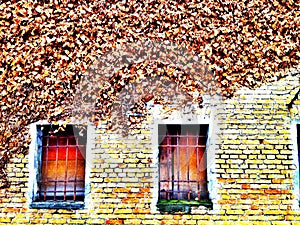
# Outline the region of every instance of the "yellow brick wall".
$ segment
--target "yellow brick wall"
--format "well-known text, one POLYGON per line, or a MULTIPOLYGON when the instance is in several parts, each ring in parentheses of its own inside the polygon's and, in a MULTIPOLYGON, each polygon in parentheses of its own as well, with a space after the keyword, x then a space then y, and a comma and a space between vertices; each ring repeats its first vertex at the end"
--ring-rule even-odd
MULTIPOLYGON (((214 134, 210 150, 214 152, 214 160, 210 162, 213 168, 208 172, 215 180, 216 196, 213 210, 198 210, 189 214, 162 214, 155 210, 155 199, 157 195, 157 161, 153 146, 153 138, 156 119, 151 114, 147 115, 147 120, 126 137, 122 138, 113 132, 105 130, 105 122, 99 125, 95 132, 96 139, 92 141, 92 153, 90 180, 91 192, 88 202, 84 209, 77 210, 47 209, 29 209, 27 195, 31 188, 28 185, 29 170, 28 163, 29 155, 16 155, 7 166, 7 175, 11 183, 10 188, 0 190, 0 224, 185 224, 212 225, 241 224, 273 225, 286 224, 293 225, 300 224, 300 214, 294 182, 295 167, 293 139, 296 135, 291 132, 292 121, 300 118, 300 101, 296 101, 290 113, 286 105, 295 94, 298 79, 293 76, 255 90, 241 89, 234 98, 225 100, 213 107, 208 104, 202 109, 194 109, 193 114, 205 119, 214 114, 218 122, 211 127, 214 134)), ((169 107, 179 107, 175 104, 169 107)))

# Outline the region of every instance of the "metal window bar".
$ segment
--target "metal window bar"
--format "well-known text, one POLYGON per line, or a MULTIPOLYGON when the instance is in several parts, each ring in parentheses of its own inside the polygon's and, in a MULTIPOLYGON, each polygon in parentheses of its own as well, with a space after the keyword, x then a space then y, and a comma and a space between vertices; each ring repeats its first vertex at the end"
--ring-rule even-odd
POLYGON ((177 165, 176 164, 177 170, 177 191, 178 189, 177 197, 178 201, 180 198, 180 171, 179 167, 180 169, 180 164, 179 159, 180 157, 178 144, 179 142, 179 135, 177 130, 177 132, 175 142, 176 149, 176 153, 177 165))
MULTIPOLYGON (((172 180, 171 176, 170 175, 170 163, 171 165, 170 160, 171 153, 171 149, 168 145, 167 150, 167 168, 168 178, 168 182, 171 182, 172 180)), ((168 183, 167 188, 167 193, 166 195, 168 196, 166 196, 169 201, 171 197, 170 194, 170 188, 169 184, 171 183, 168 183)), ((167 146, 170 142, 170 138, 169 137, 165 137, 167 138, 167 146)))
POLYGON ((77 178, 78 162, 78 141, 76 138, 76 146, 75 161, 75 175, 74 190, 74 202, 76 199, 76 192, 77 178))
MULTIPOLYGON (((201 168, 200 163, 205 161, 201 159, 199 151, 207 146, 202 144, 200 144, 199 141, 202 137, 206 143, 207 136, 201 135, 179 134, 177 130, 176 135, 171 135, 169 134, 165 135, 165 139, 160 146, 160 151, 167 151, 168 164, 167 162, 168 180, 159 180, 160 194, 160 198, 163 199, 171 200, 175 199, 180 200, 194 200, 191 198, 199 198, 197 200, 208 199, 207 184, 207 178, 204 180, 200 178, 200 172, 201 168), (181 147, 185 147, 187 165, 186 166, 186 179, 182 179, 180 172, 180 166, 181 158, 179 148, 181 147), (192 153, 190 148, 194 148, 196 156, 196 177, 191 177, 191 168, 189 163, 189 159, 192 153), (164 182, 172 186, 171 190, 161 190, 161 187, 164 187, 164 182), (172 161, 172 165, 169 164, 170 149, 172 149, 171 153, 172 161), (197 144, 189 144, 189 138, 195 138, 192 142, 197 144), (185 139, 185 144, 180 144, 180 139, 185 139), (171 165, 172 168, 171 181, 169 171, 171 165), (176 180, 174 175, 175 170, 174 167, 178 168, 176 169, 176 180), (177 190, 175 190, 174 184, 177 183, 177 190), (166 196, 164 199, 163 194, 166 191, 166 196), (175 157, 176 163, 174 160, 175 157)), ((159 167, 163 167, 166 165, 161 165, 159 167)), ((160 171, 165 171, 161 168, 160 168, 160 171)), ((204 154, 201 155, 204 157, 204 154)))
POLYGON ((57 136, 56 141, 56 157, 55 155, 56 159, 55 157, 56 165, 55 178, 54 193, 54 201, 56 201, 56 196, 57 192, 56 194, 57 186, 57 180, 58 164, 58 151, 59 147, 58 146, 58 139, 59 139, 57 136))
MULTIPOLYGON (((187 163, 189 160, 189 154, 190 156, 189 152, 190 154, 189 149, 189 137, 190 136, 186 135, 186 148, 185 146, 186 154, 186 159, 187 163)), ((188 162, 187 164, 187 175, 186 173, 188 182, 188 188, 187 186, 188 190, 187 189, 188 193, 188 197, 187 195, 188 200, 190 200, 190 183, 189 178, 190 180, 189 173, 189 164, 188 162)))
MULTIPOLYGON (((200 161, 199 152, 199 148, 197 145, 196 149, 196 154, 197 170, 198 179, 197 182, 197 196, 199 200, 201 199, 200 196, 201 192, 200 194, 201 191, 200 190, 201 185, 200 184, 200 161)), ((199 138, 197 138, 197 144, 198 146, 199 144, 199 138)))
POLYGON ((66 167, 65 172, 64 187, 64 202, 66 199, 67 183, 68 181, 67 182, 68 168, 68 158, 69 148, 68 146, 69 142, 69 138, 67 138, 66 143, 67 144, 66 149, 66 154, 65 158, 66 156, 65 169, 66 167))
MULTIPOLYGON (((59 135, 57 136, 52 136, 52 138, 56 138, 56 145, 50 144, 50 136, 44 136, 42 143, 42 153, 45 157, 42 156, 42 170, 40 174, 41 176, 38 182, 39 190, 38 190, 40 198, 39 200, 44 201, 50 200, 55 201, 64 200, 64 201, 68 200, 68 193, 73 192, 72 200, 76 201, 79 200, 78 196, 84 196, 84 187, 78 189, 77 186, 79 184, 84 184, 84 179, 78 179, 78 153, 79 147, 83 149, 85 148, 85 145, 79 145, 76 137, 71 135, 63 136, 59 135), (70 150, 69 147, 75 147, 75 173, 74 177, 68 180, 68 170, 70 150), (48 166, 51 159, 49 159, 49 148, 55 148, 55 158, 54 156, 55 163, 55 167, 54 176, 49 175, 49 171, 54 169, 48 166), (65 163, 65 170, 63 174, 64 179, 58 179, 59 165, 59 160, 62 164, 65 163), (60 148, 65 148, 65 155, 63 160, 60 160, 59 159, 59 153, 60 148), (68 184, 73 182, 73 190, 68 190, 68 184), (66 144, 60 144, 58 139, 65 139, 66 144), (76 145, 72 144, 70 140, 72 138, 76 140, 76 145)), ((84 178, 84 173, 79 175, 84 178)))
MULTIPOLYGON (((47 140, 46 143, 47 141, 46 152, 46 174, 45 172, 46 179, 46 183, 42 183, 40 186, 41 188, 43 184, 44 190, 44 200, 46 199, 47 189, 47 185, 46 187, 48 180, 47 182, 48 170, 48 163, 49 149, 48 150, 49 142, 49 137, 47 137, 46 140, 47 140)), ((43 150, 43 145, 42 147, 42 152, 43 150)))

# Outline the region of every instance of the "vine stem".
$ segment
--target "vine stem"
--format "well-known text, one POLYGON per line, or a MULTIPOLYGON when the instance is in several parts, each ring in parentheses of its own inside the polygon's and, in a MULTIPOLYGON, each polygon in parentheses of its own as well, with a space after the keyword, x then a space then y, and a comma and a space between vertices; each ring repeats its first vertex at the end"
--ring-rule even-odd
POLYGON ((299 96, 300 90, 299 86, 296 88, 299 88, 297 92, 291 100, 287 105, 288 109, 290 110, 292 107, 295 101, 296 100, 297 100, 299 96))

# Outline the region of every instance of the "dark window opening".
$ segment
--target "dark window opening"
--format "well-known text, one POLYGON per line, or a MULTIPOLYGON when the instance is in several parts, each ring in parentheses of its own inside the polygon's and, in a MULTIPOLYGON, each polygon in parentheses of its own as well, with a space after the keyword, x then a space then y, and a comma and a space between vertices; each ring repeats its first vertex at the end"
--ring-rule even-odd
POLYGON ((57 126, 51 125, 42 125, 38 127, 38 165, 37 190, 33 200, 36 202, 78 202, 84 200, 85 186, 85 162, 86 140, 86 129, 75 127, 77 126, 68 125, 62 129, 57 126))
POLYGON ((197 204, 209 200, 209 194, 207 186, 208 182, 207 177, 206 142, 207 142, 208 125, 159 125, 159 195, 159 202, 170 203, 179 203, 181 202, 197 204))

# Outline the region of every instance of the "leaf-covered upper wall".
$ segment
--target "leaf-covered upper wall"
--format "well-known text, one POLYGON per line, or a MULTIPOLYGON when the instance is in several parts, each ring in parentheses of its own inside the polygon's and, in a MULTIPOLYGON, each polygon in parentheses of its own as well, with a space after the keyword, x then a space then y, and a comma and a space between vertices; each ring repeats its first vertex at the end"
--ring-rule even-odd
MULTIPOLYGON (((276 80, 285 74, 288 69, 299 68, 299 48, 300 6, 297 0, 277 1, 257 0, 249 1, 158 1, 58 1, 23 1, 3 1, 0 6, 0 66, 1 85, 0 90, 1 118, 0 151, 2 174, 5 174, 4 167, 12 152, 26 151, 27 147, 24 142, 25 126, 40 119, 59 120, 70 116, 67 108, 72 102, 80 77, 97 58, 119 45, 147 38, 153 40, 167 40, 188 49, 195 54, 199 54, 215 75, 214 80, 224 96, 232 96, 237 88, 243 86, 254 88, 264 83, 276 80)), ((135 71, 134 65, 123 73, 135 71)), ((98 106, 101 107, 101 97, 98 106)))

